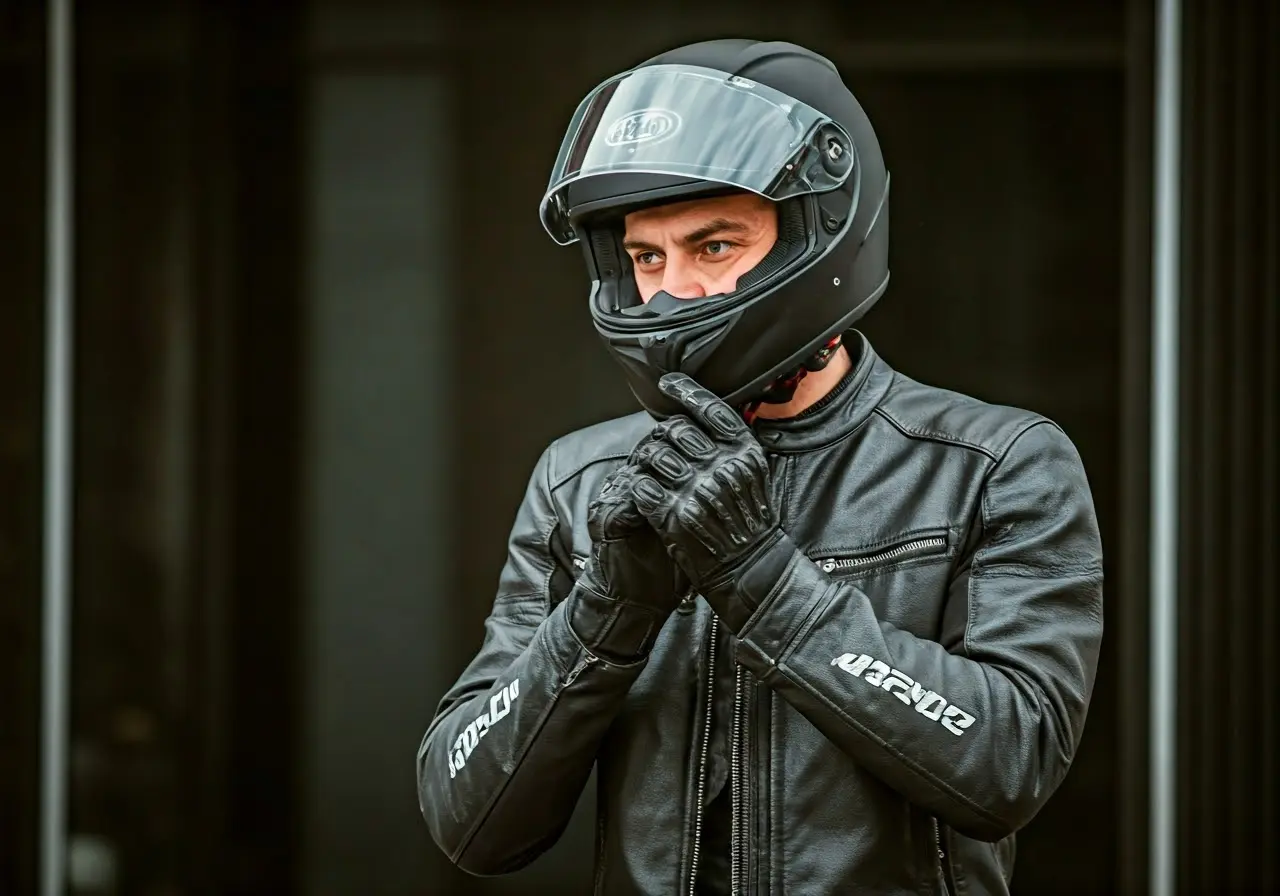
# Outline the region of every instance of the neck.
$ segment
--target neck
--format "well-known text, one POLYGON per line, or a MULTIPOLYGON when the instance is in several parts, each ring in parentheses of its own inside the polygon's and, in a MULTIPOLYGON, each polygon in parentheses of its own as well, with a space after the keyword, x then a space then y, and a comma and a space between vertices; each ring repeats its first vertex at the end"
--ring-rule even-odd
POLYGON ((761 404, 757 411, 756 416, 763 419, 784 419, 797 416, 829 394, 840 382, 853 366, 845 346, 841 345, 825 367, 820 371, 808 373, 800 382, 793 397, 787 403, 775 404, 761 404))

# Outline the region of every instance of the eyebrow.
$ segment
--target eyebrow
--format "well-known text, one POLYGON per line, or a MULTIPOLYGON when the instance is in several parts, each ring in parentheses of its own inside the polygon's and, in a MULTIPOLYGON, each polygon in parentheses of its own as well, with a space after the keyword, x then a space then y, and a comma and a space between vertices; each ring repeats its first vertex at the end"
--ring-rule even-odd
MULTIPOLYGON (((749 232, 749 226, 741 221, 725 218, 716 218, 704 225, 684 235, 675 241, 680 245, 687 247, 702 242, 715 235, 733 233, 741 234, 749 232)), ((626 250, 661 251, 661 247, 645 241, 630 239, 625 239, 622 246, 626 250)))

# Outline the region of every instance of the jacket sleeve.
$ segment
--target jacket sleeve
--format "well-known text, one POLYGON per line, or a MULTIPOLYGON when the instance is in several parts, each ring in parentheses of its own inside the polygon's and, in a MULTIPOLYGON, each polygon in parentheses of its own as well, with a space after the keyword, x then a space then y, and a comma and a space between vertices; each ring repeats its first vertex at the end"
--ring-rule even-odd
POLYGON ((877 619, 867 596, 851 583, 831 579, 799 553, 741 631, 740 661, 793 705, 841 749, 890 786, 964 835, 995 842, 1018 830, 1034 817, 1064 778, 1082 735, 1103 633, 1101 545, 1090 491, 1080 459, 1064 432, 1044 420, 1024 429, 990 471, 981 497, 981 540, 950 588, 941 643, 922 639, 877 619))
POLYGON ((550 476, 555 450, 554 443, 538 461, 509 539, 509 550, 480 651, 441 701, 417 753, 417 776, 420 807, 434 840, 457 866, 475 875, 498 875, 522 868, 551 846, 563 833, 593 766, 599 743, 645 660, 622 666, 605 663, 584 650, 567 623, 564 602, 553 599, 571 590, 573 579, 552 552, 559 521, 552 501, 550 476))

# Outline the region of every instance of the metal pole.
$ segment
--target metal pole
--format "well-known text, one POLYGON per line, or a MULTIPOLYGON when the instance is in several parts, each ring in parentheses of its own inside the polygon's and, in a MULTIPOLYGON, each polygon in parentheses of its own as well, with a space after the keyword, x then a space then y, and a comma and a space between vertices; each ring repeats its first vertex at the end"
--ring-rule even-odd
POLYGON ((66 858, 66 784, 68 741, 72 456, 73 208, 72 203, 73 91, 72 0, 49 0, 47 133, 48 187, 47 205, 45 470, 41 807, 41 891, 44 896, 62 896, 65 888, 66 858))
POLYGON ((1152 896, 1174 896, 1176 889, 1175 868, 1177 821, 1176 771, 1178 552, 1178 420, 1180 313, 1179 265, 1180 207, 1181 0, 1157 0, 1154 175, 1151 472, 1150 741, 1150 873, 1152 896))

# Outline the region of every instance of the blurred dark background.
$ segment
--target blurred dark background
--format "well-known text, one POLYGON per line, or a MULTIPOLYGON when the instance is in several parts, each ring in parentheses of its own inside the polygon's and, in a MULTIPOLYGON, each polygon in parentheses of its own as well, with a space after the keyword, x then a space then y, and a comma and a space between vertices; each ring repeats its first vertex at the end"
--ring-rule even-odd
MULTIPOLYGON (((669 46, 720 35, 792 39, 830 56, 870 113, 893 174, 892 289, 862 327, 888 361, 912 377, 1053 416, 1077 442, 1091 477, 1107 552, 1107 638, 1086 739, 1066 784, 1019 840, 1016 893, 1147 893, 1148 607, 1155 12, 1152 2, 1011 0, 604 5, 298 0, 101 0, 74 8, 74 463, 67 894, 578 894, 590 889, 591 792, 559 845, 525 872, 500 880, 469 879, 447 865, 417 813, 413 756, 437 700, 478 646, 512 518, 534 459, 552 437, 634 407, 589 324, 580 256, 545 237, 535 213, 563 128, 578 100, 600 80, 669 46)), ((1183 3, 1180 459, 1177 893, 1280 893, 1276 707, 1280 699, 1277 254, 1280 12, 1271 0, 1183 3)), ((44 500, 48 5, 34 0, 0 0, 0 895, 38 893, 42 559, 44 500)))

